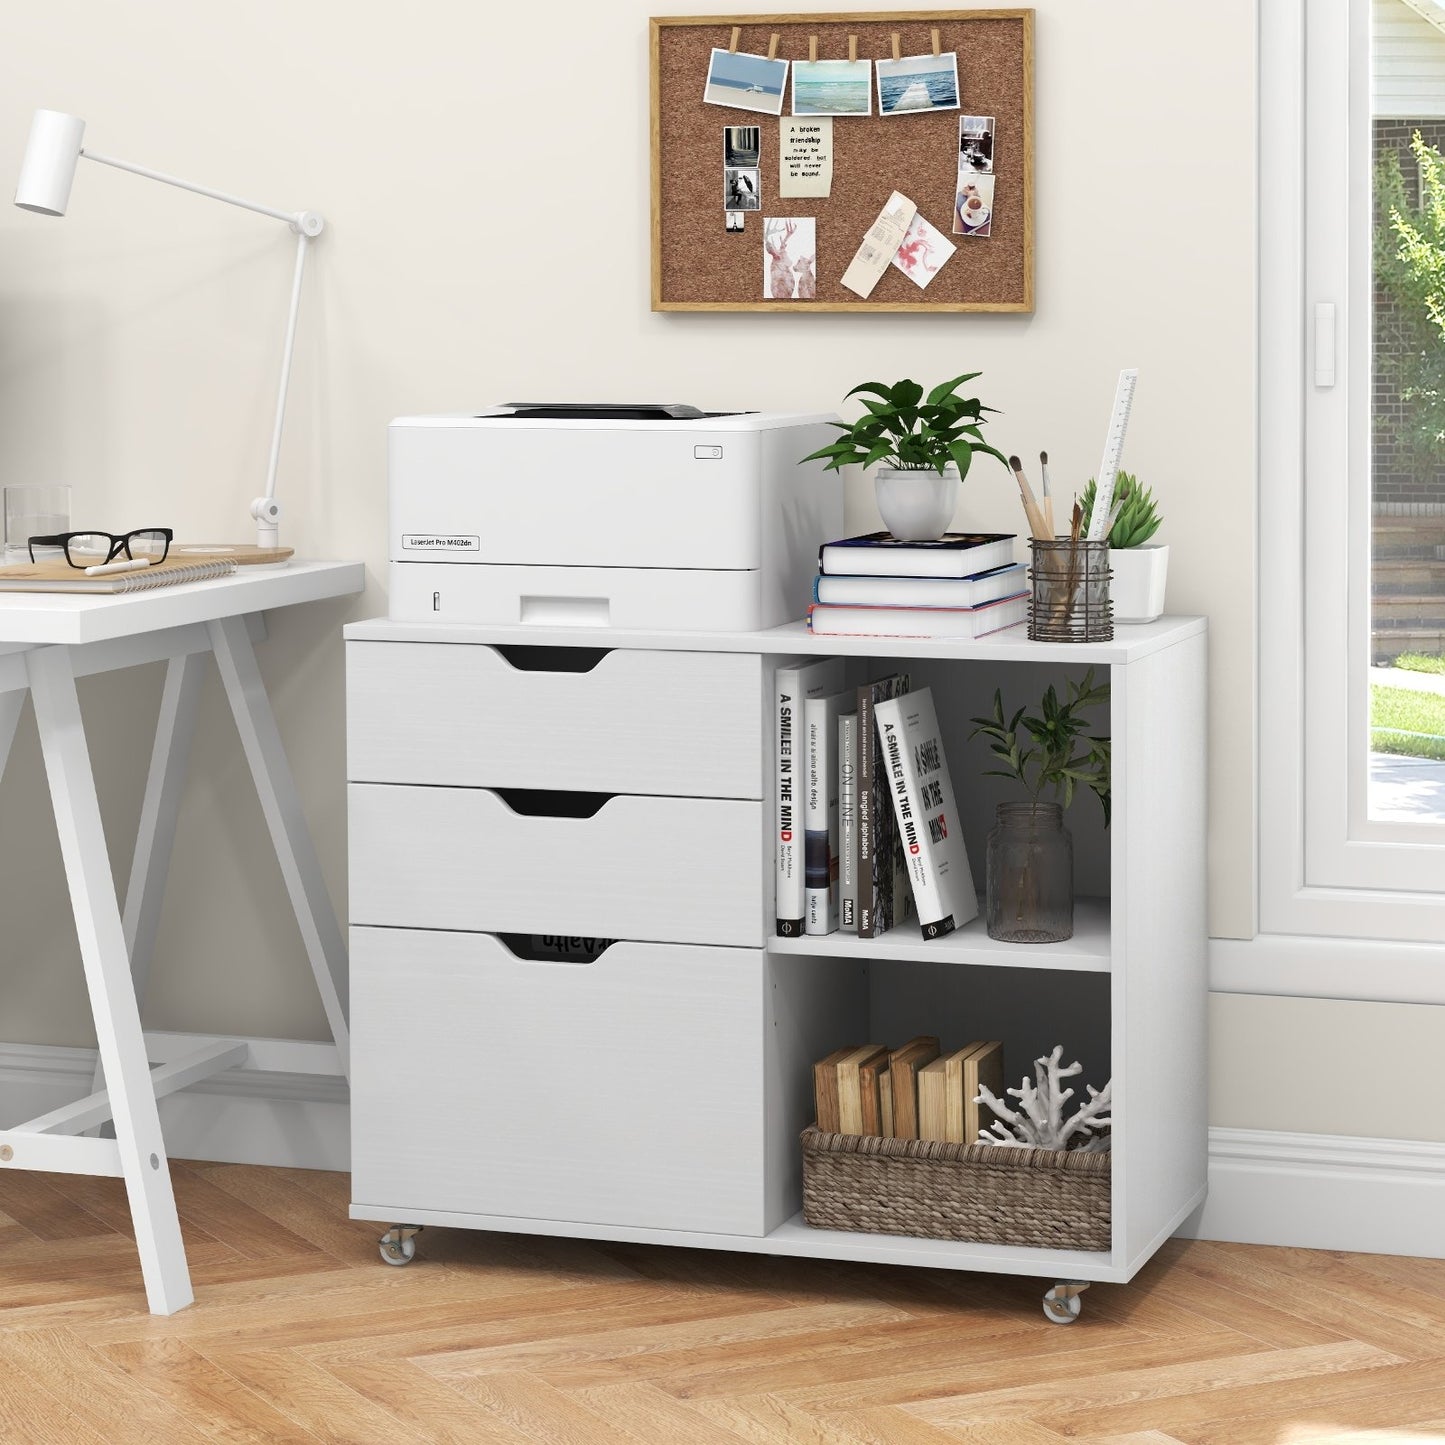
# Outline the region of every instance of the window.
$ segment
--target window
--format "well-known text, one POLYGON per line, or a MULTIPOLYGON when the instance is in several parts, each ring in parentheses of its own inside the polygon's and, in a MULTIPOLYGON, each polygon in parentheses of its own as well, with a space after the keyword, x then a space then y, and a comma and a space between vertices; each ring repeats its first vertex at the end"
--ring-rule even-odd
POLYGON ((1428 658, 1445 654, 1445 332, 1428 307, 1436 221, 1429 204, 1439 191, 1440 322, 1445 322, 1445 176, 1424 147, 1445 137, 1445 32, 1421 14, 1426 0, 1273 0, 1261 9, 1260 303, 1261 927, 1270 932, 1445 940, 1445 676, 1391 666, 1402 652, 1428 658), (1429 380, 1438 367, 1442 390, 1437 402, 1429 380))

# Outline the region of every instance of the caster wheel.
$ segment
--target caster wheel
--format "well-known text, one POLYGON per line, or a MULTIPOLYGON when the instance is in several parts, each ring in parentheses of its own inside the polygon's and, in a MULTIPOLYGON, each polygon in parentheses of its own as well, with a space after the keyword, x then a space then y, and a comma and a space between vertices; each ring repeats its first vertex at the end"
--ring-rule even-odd
POLYGON ((1082 1311, 1081 1291, 1086 1285, 1060 1284, 1047 1291, 1042 1302, 1043 1314, 1053 1323, 1061 1325, 1072 1324, 1078 1320, 1082 1311))
POLYGON ((415 1257, 417 1248, 415 1236, 419 1231, 419 1227, 398 1225, 387 1231, 379 1242, 380 1258, 389 1265, 399 1267, 409 1264, 415 1257))

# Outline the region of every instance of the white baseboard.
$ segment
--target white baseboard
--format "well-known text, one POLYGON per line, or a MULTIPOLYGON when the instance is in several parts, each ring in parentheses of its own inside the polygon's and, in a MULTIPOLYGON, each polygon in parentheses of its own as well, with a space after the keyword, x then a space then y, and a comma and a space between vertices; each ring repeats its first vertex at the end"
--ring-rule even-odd
MULTIPOLYGON (((342 1171, 349 1170, 349 1092, 343 1079, 310 1074, 238 1072, 233 1069, 161 1100, 159 1109, 168 1151, 173 1157, 342 1171)), ((6 1128, 90 1093, 96 1063, 95 1049, 0 1042, 0 1120, 6 1128)))
POLYGON ((1203 1205, 1178 1231, 1183 1237, 1445 1259, 1445 1144, 1400 1140, 1211 1128, 1209 1150, 1209 1194, 1203 1205))
MULTIPOLYGON (((1178 1232, 1185 1237, 1313 1248, 1445 1258, 1445 1144, 1221 1128, 1209 1130, 1209 1196, 1178 1232)), ((174 1157, 343 1171, 349 1170, 349 1101, 343 1081, 314 1074, 222 1074, 160 1102, 168 1149, 174 1157)), ((0 1043, 0 1124, 8 1126, 87 1094, 97 1058, 93 1049, 0 1043)))

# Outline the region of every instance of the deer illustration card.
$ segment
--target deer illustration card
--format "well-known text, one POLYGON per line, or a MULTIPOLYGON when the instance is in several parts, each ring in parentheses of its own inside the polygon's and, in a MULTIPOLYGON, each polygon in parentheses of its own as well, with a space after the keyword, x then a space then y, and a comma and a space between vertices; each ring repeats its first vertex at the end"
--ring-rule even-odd
POLYGON ((807 301, 815 299, 817 264, 815 219, 811 217, 795 218, 769 218, 764 221, 763 299, 807 301))

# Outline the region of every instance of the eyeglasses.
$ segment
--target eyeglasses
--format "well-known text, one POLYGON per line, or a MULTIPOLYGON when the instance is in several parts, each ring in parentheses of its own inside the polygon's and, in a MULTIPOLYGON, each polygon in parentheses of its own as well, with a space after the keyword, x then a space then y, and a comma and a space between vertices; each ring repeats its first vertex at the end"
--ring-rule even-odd
POLYGON ((111 562, 123 553, 127 559, 148 561, 155 564, 165 561, 174 532, 169 528, 146 528, 119 535, 94 531, 80 531, 43 536, 31 536, 28 540, 31 562, 36 561, 35 550, 37 546, 63 548, 67 564, 78 569, 111 562))

